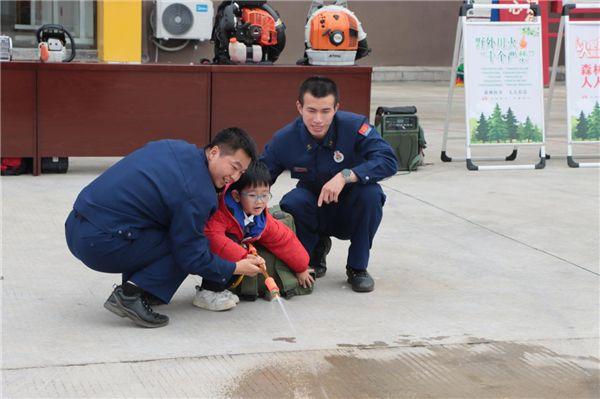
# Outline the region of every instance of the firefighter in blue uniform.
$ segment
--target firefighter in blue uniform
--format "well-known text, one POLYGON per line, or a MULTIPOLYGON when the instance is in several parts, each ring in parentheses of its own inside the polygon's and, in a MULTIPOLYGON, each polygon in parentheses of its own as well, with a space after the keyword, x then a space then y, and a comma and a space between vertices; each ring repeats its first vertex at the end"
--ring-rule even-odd
POLYGON ((324 276, 326 271, 325 257, 331 246, 330 236, 351 241, 346 264, 347 281, 356 292, 371 292, 374 288, 374 282, 367 270, 369 254, 375 234, 382 218, 382 210, 386 197, 377 182, 396 173, 397 163, 393 150, 370 124, 365 116, 338 110, 339 105, 337 85, 331 79, 320 77, 313 77, 306 80, 300 88, 297 106, 300 117, 277 132, 265 148, 260 160, 267 164, 274 180, 285 170, 291 171, 291 177, 299 180, 296 187, 284 196, 280 204, 282 209, 292 214, 296 224, 298 237, 311 255, 310 264, 318 278, 324 276))
POLYGON ((219 133, 207 147, 201 148, 183 141, 165 140, 152 142, 122 159, 85 187, 79 195, 65 224, 66 239, 69 248, 74 255, 91 269, 102 272, 122 274, 122 285, 117 286, 104 304, 105 308, 122 317, 127 317, 142 327, 160 327, 168 324, 169 318, 153 311, 152 304, 168 303, 188 274, 196 274, 213 281, 225 283, 235 274, 256 275, 259 271, 260 260, 251 256, 234 264, 211 254, 204 232, 205 221, 217 210, 217 192, 229 183, 237 180, 256 156, 256 145, 242 129, 228 128, 219 133))

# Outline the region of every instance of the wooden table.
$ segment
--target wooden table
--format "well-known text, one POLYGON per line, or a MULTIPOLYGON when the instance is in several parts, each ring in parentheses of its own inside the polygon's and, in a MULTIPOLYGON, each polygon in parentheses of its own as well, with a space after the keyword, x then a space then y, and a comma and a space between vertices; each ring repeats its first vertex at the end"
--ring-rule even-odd
POLYGON ((32 63, 9 62, 0 64, 0 83, 1 87, 0 116, 0 152, 2 157, 28 157, 36 159, 37 153, 36 122, 36 65, 32 63))
POLYGON ((252 135, 260 150, 274 133, 298 116, 296 105, 300 85, 306 78, 317 75, 331 78, 335 81, 340 92, 341 109, 363 114, 368 116, 370 111, 371 67, 325 67, 301 66, 213 66, 212 81, 211 131, 213 135, 225 127, 239 126, 252 135))
POLYGON ((209 140, 210 124, 210 67, 145 65, 70 64, 39 64, 38 74, 38 156, 124 156, 150 141, 169 138, 177 138, 202 146, 209 140))
POLYGON ((153 140, 172 138, 182 139, 200 146, 207 144, 215 133, 226 127, 239 126, 252 135, 261 149, 274 133, 298 115, 295 104, 301 82, 308 77, 317 75, 330 77, 336 81, 340 90, 342 109, 368 115, 370 108, 371 67, 259 66, 161 65, 154 64, 136 65, 119 64, 10 62, 1 64, 2 92, 2 157, 34 157, 34 174, 40 174, 40 161, 42 157, 96 156, 123 156, 153 140))

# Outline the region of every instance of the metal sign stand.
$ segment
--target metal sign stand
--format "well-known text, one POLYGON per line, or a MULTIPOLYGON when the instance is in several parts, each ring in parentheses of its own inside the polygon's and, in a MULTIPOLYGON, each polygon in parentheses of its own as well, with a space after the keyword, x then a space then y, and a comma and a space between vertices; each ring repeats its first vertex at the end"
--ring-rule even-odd
MULTIPOLYGON (((459 57, 464 44, 463 31, 470 10, 516 9, 531 9, 535 16, 537 24, 541 24, 537 4, 464 4, 461 8, 457 25, 448 97, 441 155, 442 162, 462 161, 466 161, 466 165, 469 170, 513 169, 542 169, 545 165, 545 147, 543 141, 541 144, 539 163, 528 165, 493 165, 479 166, 474 164, 473 161, 512 161, 516 159, 518 145, 528 145, 526 144, 505 144, 513 147, 513 151, 507 157, 483 157, 471 158, 471 149, 469 127, 467 123, 466 144, 466 158, 454 158, 447 155, 447 145, 454 90, 459 57)), ((465 65, 465 85, 467 84, 468 72, 465 65)), ((514 22, 510 22, 505 24, 514 24, 514 22)))
MULTIPOLYGON (((585 4, 568 4, 563 7, 562 15, 560 21, 553 61, 550 81, 548 98, 546 103, 545 116, 545 125, 547 130, 551 122, 549 117, 551 109, 553 96, 556 80, 557 68, 562 46, 562 40, 565 27, 570 24, 569 15, 570 11, 574 9, 583 10, 590 10, 593 12, 600 12, 600 4, 583 3, 585 4)), ((575 168, 579 167, 583 168, 590 167, 600 167, 600 163, 579 163, 574 160, 572 148, 573 144, 598 144, 600 141, 592 141, 578 142, 572 140, 572 135, 571 122, 568 113, 569 108, 567 102, 567 116, 568 120, 567 137, 567 154, 565 155, 551 156, 556 158, 566 158, 569 166, 575 168)), ((598 155, 579 155, 578 158, 583 159, 597 159, 598 155)), ((568 63, 567 58, 565 44, 565 62, 568 63)), ((570 72, 567 64, 566 73, 570 72)), ((546 155, 547 160, 551 158, 550 155, 546 155)), ((599 27, 600 30, 600 23, 598 23, 599 27)))

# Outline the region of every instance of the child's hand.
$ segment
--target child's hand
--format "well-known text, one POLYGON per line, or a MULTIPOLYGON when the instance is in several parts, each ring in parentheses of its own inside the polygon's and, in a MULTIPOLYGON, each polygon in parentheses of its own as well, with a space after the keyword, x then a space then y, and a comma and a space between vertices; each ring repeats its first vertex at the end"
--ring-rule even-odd
POLYGON ((314 282, 314 278, 310 275, 308 268, 306 271, 300 273, 296 273, 296 276, 299 283, 302 287, 306 288, 311 287, 314 282))

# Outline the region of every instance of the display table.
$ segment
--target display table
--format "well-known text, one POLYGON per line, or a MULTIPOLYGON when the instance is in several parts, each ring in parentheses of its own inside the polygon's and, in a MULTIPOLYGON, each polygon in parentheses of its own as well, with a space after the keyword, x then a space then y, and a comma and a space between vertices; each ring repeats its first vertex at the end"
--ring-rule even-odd
POLYGON ((150 141, 168 138, 182 139, 198 145, 203 145, 209 140, 210 124, 210 67, 145 65, 69 64, 39 64, 38 72, 38 157, 57 156, 124 156, 150 141))
POLYGON ((316 75, 329 77, 337 83, 340 94, 341 109, 363 114, 368 116, 370 111, 371 79, 371 67, 325 67, 303 66, 212 66, 211 134, 214 134, 226 127, 239 126, 252 135, 261 150, 274 133, 298 116, 296 105, 300 85, 306 78, 316 75))
POLYGON ((0 107, 0 152, 2 157, 30 157, 35 159, 37 155, 36 126, 36 63, 0 63, 0 84, 1 88, 0 107))
POLYGON ((237 126, 247 130, 262 148, 274 132, 298 116, 295 104, 301 82, 308 77, 316 75, 331 77, 340 88, 342 109, 368 115, 370 107, 371 67, 251 66, 171 65, 152 64, 136 65, 79 63, 45 64, 34 62, 10 62, 0 64, 2 75, 2 157, 34 157, 34 174, 40 174, 40 157, 99 156, 124 156, 149 141, 168 138, 182 139, 200 146, 206 145, 215 133, 226 127, 237 126))

